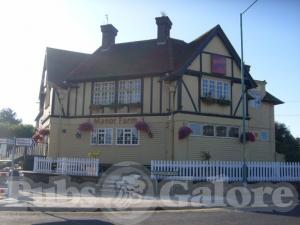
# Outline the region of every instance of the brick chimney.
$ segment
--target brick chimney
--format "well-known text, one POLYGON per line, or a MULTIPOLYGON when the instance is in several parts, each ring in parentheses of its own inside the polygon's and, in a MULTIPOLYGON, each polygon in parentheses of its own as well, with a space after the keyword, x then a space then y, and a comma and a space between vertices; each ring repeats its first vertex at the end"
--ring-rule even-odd
POLYGON ((162 16, 160 17, 156 17, 157 31, 157 38, 158 44, 162 44, 166 43, 166 42, 170 37, 170 32, 172 24, 172 23, 168 16, 162 16))
POLYGON ((101 25, 102 39, 102 47, 103 49, 107 49, 111 46, 115 44, 115 38, 117 34, 118 30, 111 24, 101 25))

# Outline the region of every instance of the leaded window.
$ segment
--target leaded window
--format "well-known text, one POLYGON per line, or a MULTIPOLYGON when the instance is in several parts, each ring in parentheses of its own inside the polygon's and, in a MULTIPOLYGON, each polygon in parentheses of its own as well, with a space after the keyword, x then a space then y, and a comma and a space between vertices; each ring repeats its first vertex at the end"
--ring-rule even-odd
POLYGON ((94 83, 93 98, 93 104, 96 105, 108 105, 114 103, 115 99, 115 82, 113 81, 109 81, 111 82, 96 82, 94 83))
POLYGON ((134 80, 123 80, 119 81, 118 86, 118 103, 125 104, 136 103, 140 103, 141 101, 141 81, 140 79, 136 79, 134 80))

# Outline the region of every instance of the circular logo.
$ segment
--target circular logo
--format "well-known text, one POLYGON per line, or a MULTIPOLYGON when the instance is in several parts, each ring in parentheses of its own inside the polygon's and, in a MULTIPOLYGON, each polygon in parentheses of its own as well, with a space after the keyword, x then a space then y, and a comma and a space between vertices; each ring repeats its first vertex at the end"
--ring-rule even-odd
POLYGON ((148 218, 152 214, 147 209, 151 208, 154 197, 154 192, 152 180, 150 178, 150 171, 142 165, 134 162, 122 162, 114 165, 104 172, 100 180, 100 194, 103 198, 103 203, 106 210, 111 211, 118 212, 120 213, 109 213, 105 214, 109 220, 115 223, 133 225, 141 222, 148 218))

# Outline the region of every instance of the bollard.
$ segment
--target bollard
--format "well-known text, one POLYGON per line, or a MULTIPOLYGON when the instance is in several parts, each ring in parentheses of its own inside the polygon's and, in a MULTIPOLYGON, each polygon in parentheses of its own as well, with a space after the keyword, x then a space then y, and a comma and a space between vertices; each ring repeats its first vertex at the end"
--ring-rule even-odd
POLYGON ((9 174, 8 183, 8 197, 11 198, 17 199, 19 194, 19 190, 20 176, 19 171, 15 170, 10 170, 9 174))

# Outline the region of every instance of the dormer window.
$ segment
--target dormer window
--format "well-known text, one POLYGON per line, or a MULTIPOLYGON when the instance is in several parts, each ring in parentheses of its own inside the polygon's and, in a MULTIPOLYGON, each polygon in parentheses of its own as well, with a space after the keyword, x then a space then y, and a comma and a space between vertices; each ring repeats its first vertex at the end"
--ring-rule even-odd
POLYGON ((211 58, 211 72, 214 73, 225 75, 226 73, 226 58, 224 56, 218 55, 213 55, 212 53, 211 58))

